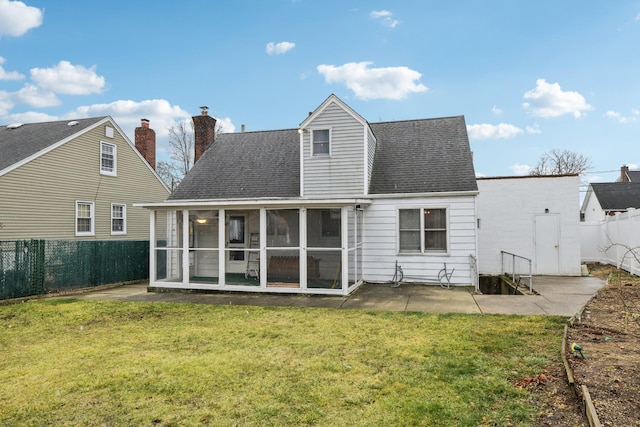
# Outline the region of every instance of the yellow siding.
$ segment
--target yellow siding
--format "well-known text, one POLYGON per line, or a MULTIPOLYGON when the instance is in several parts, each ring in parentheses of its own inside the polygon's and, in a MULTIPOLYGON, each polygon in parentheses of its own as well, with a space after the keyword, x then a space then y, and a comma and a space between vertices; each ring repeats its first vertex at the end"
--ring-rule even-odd
POLYGON ((108 121, 24 165, 0 177, 0 240, 27 238, 66 239, 89 239, 104 240, 108 239, 145 240, 149 238, 149 211, 131 204, 141 202, 157 202, 165 200, 169 193, 134 148, 115 128, 114 138, 105 137, 105 127, 115 127, 108 121), (75 237, 75 200, 95 202, 95 237, 75 237), (100 175, 100 141, 116 144, 117 150, 117 176, 100 175), (110 235, 111 203, 126 204, 127 235, 110 235))

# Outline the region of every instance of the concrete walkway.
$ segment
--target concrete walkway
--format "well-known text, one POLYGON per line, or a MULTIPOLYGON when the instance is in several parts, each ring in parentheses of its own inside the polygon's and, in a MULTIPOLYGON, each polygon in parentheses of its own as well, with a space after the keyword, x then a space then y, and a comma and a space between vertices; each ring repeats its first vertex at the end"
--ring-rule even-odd
POLYGON ((102 299, 113 300, 239 305, 312 307, 396 311, 407 311, 445 313, 470 313, 536 315, 556 315, 570 317, 580 312, 601 287, 605 286, 605 281, 594 277, 574 277, 534 276, 534 289, 539 295, 506 296, 502 295, 476 295, 471 288, 458 288, 444 289, 438 286, 427 286, 415 284, 403 284, 395 289, 388 284, 365 284, 349 296, 296 295, 228 292, 204 293, 165 292, 161 293, 147 292, 148 282, 95 291, 71 296, 75 298, 100 300, 102 299))

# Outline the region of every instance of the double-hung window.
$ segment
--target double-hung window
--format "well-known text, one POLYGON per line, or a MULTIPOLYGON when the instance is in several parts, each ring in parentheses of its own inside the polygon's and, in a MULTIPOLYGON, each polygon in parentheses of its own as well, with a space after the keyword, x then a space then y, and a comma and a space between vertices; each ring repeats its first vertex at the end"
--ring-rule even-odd
POLYGON ((76 201, 76 236, 92 236, 95 234, 94 229, 94 202, 76 201))
POLYGON ((100 173, 105 175, 109 175, 116 176, 117 156, 117 150, 115 145, 101 141, 100 146, 100 173))
POLYGON ((330 155, 330 129, 317 129, 312 131, 312 155, 330 155))
POLYGON ((111 205, 111 234, 114 235, 122 234, 126 234, 126 204, 115 204, 115 203, 111 205))
POLYGON ((398 217, 399 223, 399 252, 404 253, 448 253, 448 233, 447 208, 414 208, 412 209, 400 209, 398 217))

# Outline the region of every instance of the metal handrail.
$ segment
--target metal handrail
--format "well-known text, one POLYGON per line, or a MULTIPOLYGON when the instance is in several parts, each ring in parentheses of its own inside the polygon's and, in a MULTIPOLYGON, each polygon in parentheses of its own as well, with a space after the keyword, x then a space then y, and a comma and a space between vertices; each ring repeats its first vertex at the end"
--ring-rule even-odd
POLYGON ((529 282, 529 293, 532 294, 533 293, 532 284, 532 260, 528 258, 515 254, 505 251, 501 251, 501 271, 507 276, 511 275, 511 279, 516 283, 517 283, 516 277, 521 278, 528 278, 529 282), (519 274, 516 270, 516 258, 524 260, 528 263, 528 275, 519 274), (507 255, 511 257, 511 273, 507 271, 505 267, 505 259, 504 255, 507 255))

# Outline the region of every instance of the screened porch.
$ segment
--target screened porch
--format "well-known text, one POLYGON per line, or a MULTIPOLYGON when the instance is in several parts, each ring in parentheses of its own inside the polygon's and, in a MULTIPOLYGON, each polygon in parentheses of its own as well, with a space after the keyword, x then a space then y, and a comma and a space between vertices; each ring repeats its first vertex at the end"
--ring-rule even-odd
POLYGON ((354 204, 349 206, 265 207, 251 207, 227 206, 218 208, 202 206, 195 206, 188 209, 151 209, 150 286, 155 287, 210 290, 333 294, 345 295, 353 291, 362 281, 362 207, 354 204))

